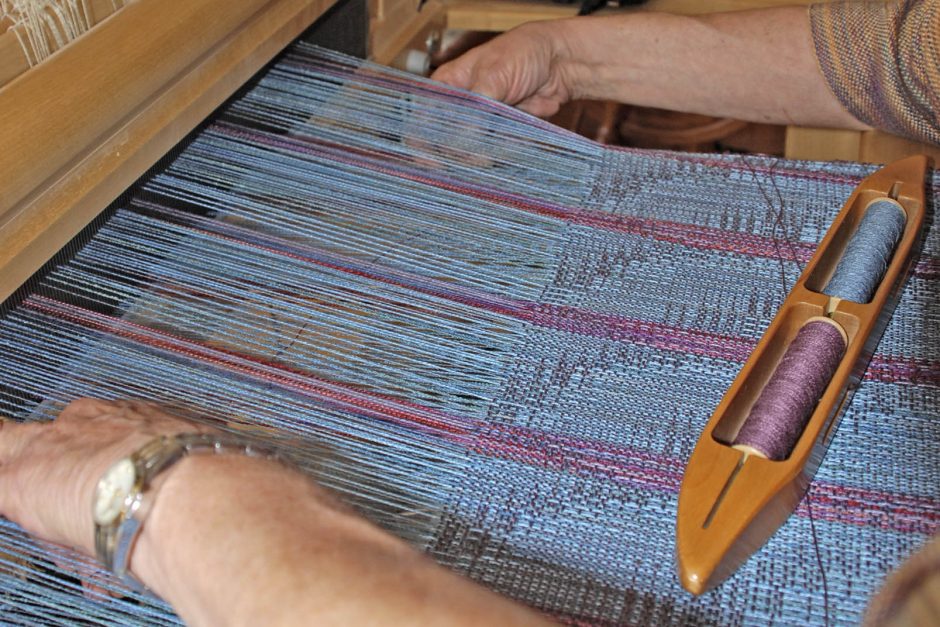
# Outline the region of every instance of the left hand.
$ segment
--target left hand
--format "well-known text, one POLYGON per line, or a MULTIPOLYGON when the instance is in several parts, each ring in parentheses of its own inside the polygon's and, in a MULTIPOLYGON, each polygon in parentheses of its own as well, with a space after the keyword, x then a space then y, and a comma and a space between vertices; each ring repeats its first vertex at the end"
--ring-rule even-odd
POLYGON ((561 105, 575 97, 576 73, 571 69, 577 65, 570 62, 570 52, 565 42, 563 24, 559 22, 533 22, 519 26, 443 65, 435 71, 431 78, 458 87, 474 91, 503 102, 540 117, 548 117, 556 113, 561 105))

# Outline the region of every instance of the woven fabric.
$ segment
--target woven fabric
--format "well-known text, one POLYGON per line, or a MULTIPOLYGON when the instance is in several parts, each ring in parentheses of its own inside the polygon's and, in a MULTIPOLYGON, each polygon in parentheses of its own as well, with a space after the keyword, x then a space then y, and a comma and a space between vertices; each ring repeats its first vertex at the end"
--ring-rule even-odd
MULTIPOLYGON (((884 576, 940 528, 940 314, 940 235, 932 228, 893 319, 807 496, 781 530, 728 581, 698 599, 681 590, 674 571, 674 530, 677 496, 685 462, 710 414, 765 329, 842 204, 871 167, 851 164, 799 163, 752 156, 689 155, 604 148, 489 100, 300 45, 130 197, 77 252, 0 321, 0 411, 19 419, 48 420, 74 396, 146 397, 229 429, 253 424, 297 456, 304 467, 374 520, 454 569, 563 621, 578 624, 855 624, 884 576)), ((12 524, 0 522, 0 623, 176 623, 168 608, 130 594, 126 600, 84 598, 56 564, 77 558, 31 542, 12 524)))
POLYGON ((940 3, 936 0, 906 0, 853 2, 843 1, 813 5, 810 10, 812 30, 817 56, 825 78, 839 101, 858 119, 876 128, 929 143, 940 144, 940 3))

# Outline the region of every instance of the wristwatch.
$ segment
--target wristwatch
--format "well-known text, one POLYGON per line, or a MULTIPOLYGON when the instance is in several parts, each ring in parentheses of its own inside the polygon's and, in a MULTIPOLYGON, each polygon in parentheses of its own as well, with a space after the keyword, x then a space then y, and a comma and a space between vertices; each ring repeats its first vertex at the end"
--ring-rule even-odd
POLYGON ((135 587, 141 586, 129 573, 130 558, 143 524, 153 505, 156 495, 150 493, 151 484, 160 473, 191 453, 236 453, 254 457, 275 458, 275 454, 243 437, 224 433, 182 433, 155 438, 132 454, 114 463, 99 479, 94 494, 92 511, 95 528, 95 546, 98 559, 109 570, 135 587))

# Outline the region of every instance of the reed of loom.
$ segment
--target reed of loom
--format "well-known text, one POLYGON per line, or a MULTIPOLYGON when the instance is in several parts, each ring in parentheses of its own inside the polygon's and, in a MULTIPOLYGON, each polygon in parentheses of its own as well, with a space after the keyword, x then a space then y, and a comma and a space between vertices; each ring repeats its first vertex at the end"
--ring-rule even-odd
POLYGON ((892 163, 864 179, 846 202, 756 348, 710 418, 687 465, 679 497, 676 530, 676 544, 680 581, 688 591, 700 595, 723 581, 768 540, 796 508, 820 464, 836 430, 839 417, 858 386, 896 304, 917 249, 925 211, 924 183, 928 165, 927 157, 917 156, 892 163), (775 462, 731 446, 749 413, 795 336, 809 318, 825 316, 835 321, 847 334, 847 348, 828 386, 819 400, 793 450, 786 459, 775 462), (867 208, 876 200, 885 198, 897 200, 907 215, 905 229, 871 302, 858 303, 822 294, 867 208))

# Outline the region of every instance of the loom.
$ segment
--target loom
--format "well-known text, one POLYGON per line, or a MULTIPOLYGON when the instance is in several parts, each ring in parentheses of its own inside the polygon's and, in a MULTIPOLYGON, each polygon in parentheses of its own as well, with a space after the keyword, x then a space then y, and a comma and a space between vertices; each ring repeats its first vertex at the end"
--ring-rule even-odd
MULTIPOLYGON (((0 153, 0 167, 12 173, 2 199, 5 307, 0 325, 0 413, 22 420, 49 420, 75 396, 148 398, 195 419, 258 436, 290 453, 302 467, 370 518, 451 568, 567 623, 651 624, 856 623, 885 574, 938 530, 940 507, 937 431, 940 389, 936 319, 940 241, 931 229, 896 312, 805 499, 775 536, 720 587, 696 599, 682 590, 674 571, 674 530, 679 482, 697 437, 851 191, 871 168, 857 164, 789 162, 763 157, 652 153, 603 147, 489 100, 298 42, 183 143, 162 157, 192 123, 206 90, 232 86, 240 61, 206 81, 206 56, 186 62, 199 69, 181 92, 157 91, 119 117, 108 109, 59 121, 25 104, 55 79, 32 70, 0 92, 1 128, 19 138, 19 157, 0 153), (37 158, 39 141, 67 144, 36 171, 20 162, 37 158), (153 111, 178 96, 173 115, 153 111), (154 118, 174 132, 152 132, 154 118)), ((177 624, 169 607, 124 589, 73 554, 35 542, 7 521, 0 521, 0 616, 5 624, 177 624), (91 573, 118 596, 83 595, 70 567, 91 573)), ((237 42, 263 3, 257 2, 217 42, 237 42)), ((134 21, 157 9, 143 1, 123 8, 134 21)), ((299 2, 290 5, 312 22, 321 10, 299 2)), ((216 2, 180 3, 182 11, 209 11, 216 2)), ((81 46, 105 45, 89 34, 81 46)))

